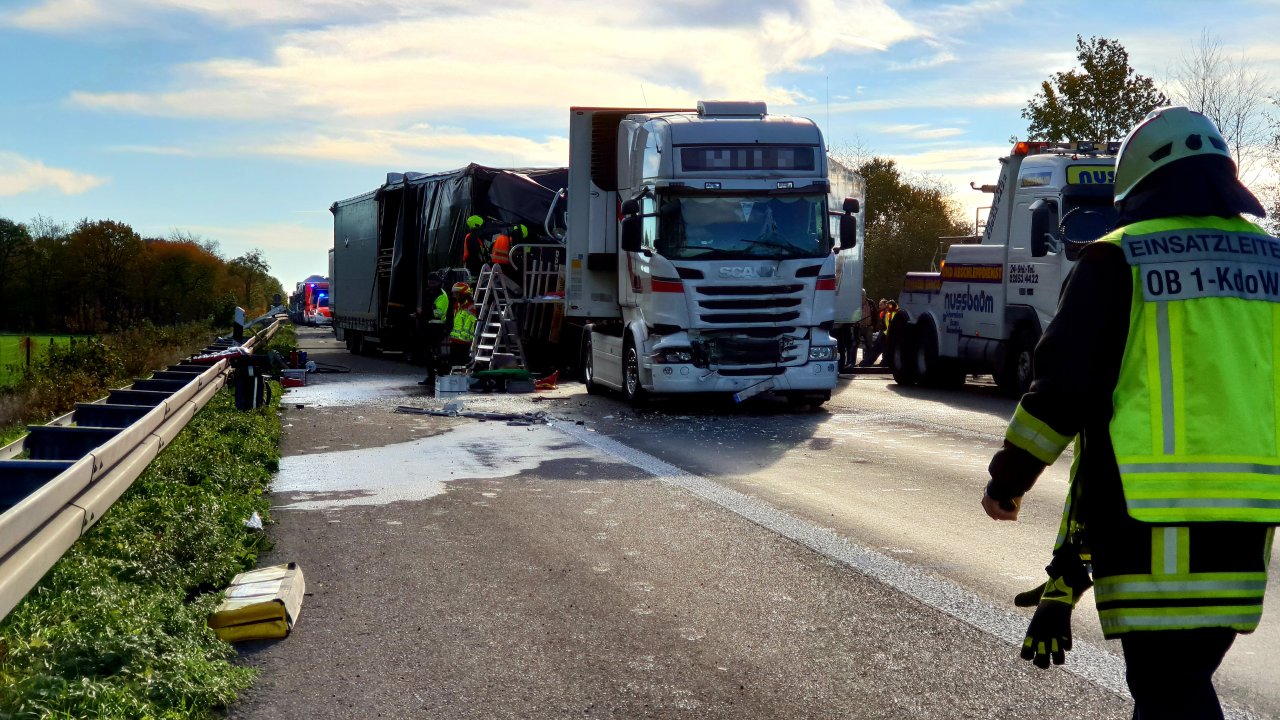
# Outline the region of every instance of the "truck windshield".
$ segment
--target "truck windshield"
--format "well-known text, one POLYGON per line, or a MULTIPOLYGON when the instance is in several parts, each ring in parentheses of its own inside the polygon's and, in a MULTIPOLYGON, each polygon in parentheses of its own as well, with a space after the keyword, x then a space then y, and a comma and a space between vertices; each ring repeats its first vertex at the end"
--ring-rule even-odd
POLYGON ((825 195, 754 195, 670 196, 661 198, 659 205, 659 222, 655 249, 663 256, 674 259, 769 258, 822 257, 830 253, 831 243, 827 228, 827 199, 825 195))

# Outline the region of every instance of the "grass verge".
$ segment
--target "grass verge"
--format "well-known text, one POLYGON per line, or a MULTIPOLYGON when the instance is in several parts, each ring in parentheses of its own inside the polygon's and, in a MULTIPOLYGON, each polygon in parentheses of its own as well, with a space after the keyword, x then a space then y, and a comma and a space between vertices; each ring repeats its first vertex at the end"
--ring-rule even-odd
POLYGON ((207 323, 193 323, 184 326, 160 327, 144 324, 136 328, 77 342, 73 345, 49 347, 24 373, 16 387, 0 389, 0 447, 25 434, 25 424, 45 422, 72 409, 76 402, 93 401, 106 395, 109 388, 127 385, 135 377, 146 376, 206 345, 216 333, 207 323))
POLYGON ((267 518, 266 488, 279 463, 280 422, 278 413, 280 390, 276 385, 271 405, 251 412, 236 411, 230 389, 221 390, 85 537, 81 538, 0 625, 0 718, 19 720, 42 718, 210 718, 252 682, 254 670, 231 662, 235 651, 206 627, 206 619, 234 574, 253 566, 268 542, 264 534, 247 532, 242 522, 257 511, 267 518))

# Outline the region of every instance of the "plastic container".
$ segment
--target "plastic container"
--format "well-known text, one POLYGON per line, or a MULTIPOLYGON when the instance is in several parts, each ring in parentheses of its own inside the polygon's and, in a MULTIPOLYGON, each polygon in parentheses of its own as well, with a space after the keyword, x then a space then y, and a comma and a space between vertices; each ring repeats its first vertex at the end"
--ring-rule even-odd
POLYGON ((459 395, 464 394, 468 391, 470 378, 466 375, 444 375, 435 377, 435 397, 440 398, 455 397, 459 395))

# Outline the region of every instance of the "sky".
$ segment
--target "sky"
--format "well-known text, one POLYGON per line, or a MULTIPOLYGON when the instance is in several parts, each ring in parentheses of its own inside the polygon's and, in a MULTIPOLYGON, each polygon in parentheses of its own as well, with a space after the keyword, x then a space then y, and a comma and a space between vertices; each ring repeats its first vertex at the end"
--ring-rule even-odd
POLYGON ((1019 113, 1051 74, 1075 67, 1075 35, 1119 39, 1136 70, 1162 83, 1206 32, 1280 93, 1280 0, 1074 2, 819 0, 683 0, 655 3, 542 0, 0 0, 0 216, 22 223, 39 216, 70 224, 84 218, 122 220, 147 238, 181 232, 216 241, 229 259, 256 247, 287 290, 310 274, 326 274, 333 202, 376 189, 390 172, 451 170, 472 162, 499 167, 565 166, 569 106, 692 106, 699 99, 764 100, 772 113, 810 117, 821 126, 831 150, 893 157, 907 173, 944 182, 967 218, 986 198, 968 185, 993 182, 1011 137, 1025 137, 1027 124, 1019 113))

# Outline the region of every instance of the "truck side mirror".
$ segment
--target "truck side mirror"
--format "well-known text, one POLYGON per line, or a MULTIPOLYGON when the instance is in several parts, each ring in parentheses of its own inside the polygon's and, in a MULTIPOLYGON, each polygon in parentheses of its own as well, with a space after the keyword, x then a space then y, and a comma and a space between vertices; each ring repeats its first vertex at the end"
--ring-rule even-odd
POLYGON ((857 198, 848 197, 844 199, 842 208, 845 213, 854 214, 858 213, 860 209, 860 204, 857 198))
MULTIPOLYGON (((857 242, 857 219, 854 215, 846 213, 840 217, 839 225, 840 239, 840 250, 849 249, 855 247, 857 242)), ((856 207, 857 200, 852 200, 856 207)))
POLYGON ((1032 257, 1044 257, 1051 250, 1056 251, 1059 245, 1056 235, 1057 223, 1057 204, 1043 199, 1038 199, 1028 207, 1032 214, 1030 226, 1030 248, 1032 257))
MULTIPOLYGON (((632 214, 625 216, 621 223, 621 249, 627 252, 640 252, 642 248, 642 227, 643 219, 636 215, 632 214)), ((625 214, 627 203, 623 203, 624 212, 625 214)))

